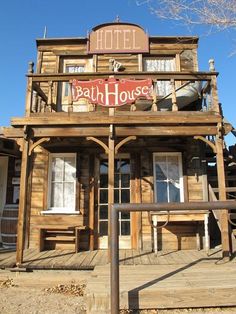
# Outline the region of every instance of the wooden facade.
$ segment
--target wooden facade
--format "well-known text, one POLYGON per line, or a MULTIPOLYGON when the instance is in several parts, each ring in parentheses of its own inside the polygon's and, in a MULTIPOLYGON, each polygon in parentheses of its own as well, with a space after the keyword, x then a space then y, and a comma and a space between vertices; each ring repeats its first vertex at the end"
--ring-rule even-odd
MULTIPOLYGON (((22 156, 19 209, 17 262, 22 263, 23 248, 47 248, 70 249, 78 245, 78 250, 108 249, 108 225, 110 204, 116 202, 148 203, 161 201, 165 202, 184 202, 205 201, 209 200, 207 165, 207 155, 209 151, 217 166, 217 177, 220 200, 226 200, 225 178, 223 152, 224 146, 224 135, 231 131, 231 126, 224 123, 222 113, 218 102, 217 79, 213 61, 210 62, 210 72, 199 72, 197 53, 198 37, 149 37, 139 26, 127 23, 111 23, 97 26, 89 38, 45 38, 37 40, 38 55, 35 74, 31 63, 27 77, 26 105, 24 118, 14 117, 10 128, 4 128, 4 135, 9 138, 16 139, 21 146, 22 156), (73 79, 82 82, 98 80, 114 79, 119 82, 125 79, 136 81, 150 79, 153 86, 151 99, 139 98, 130 103, 117 107, 104 106, 84 98, 74 101, 73 79), (143 39, 148 44, 138 42, 136 31, 142 33, 143 39), (79 233, 79 241, 74 240, 79 233)), ((156 244, 158 249, 193 249, 202 247, 206 242, 209 213, 205 211, 198 213, 187 212, 177 218, 174 213, 166 226, 153 233, 153 218, 146 213, 132 213, 130 217, 125 215, 120 218, 121 247, 131 249, 153 249, 156 244)), ((230 254, 227 212, 222 211, 220 223, 224 255, 230 254)), ((165 218, 156 216, 158 226, 162 225, 165 218)))

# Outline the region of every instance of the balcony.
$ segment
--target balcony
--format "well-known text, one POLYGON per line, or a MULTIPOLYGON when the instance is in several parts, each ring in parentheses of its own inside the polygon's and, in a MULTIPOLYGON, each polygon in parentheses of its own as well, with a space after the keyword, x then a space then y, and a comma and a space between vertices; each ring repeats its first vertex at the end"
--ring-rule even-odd
POLYGON ((175 72, 141 72, 130 73, 119 72, 115 73, 111 72, 104 73, 77 73, 69 74, 65 73, 55 74, 28 74, 28 82, 26 104, 26 116, 40 116, 52 113, 69 113, 80 114, 88 113, 109 112, 108 109, 115 106, 101 106, 84 98, 75 101, 74 96, 72 82, 76 80, 85 82, 99 79, 106 80, 111 77, 118 81, 123 79, 134 80, 141 80, 150 79, 152 82, 153 90, 151 95, 151 99, 140 98, 135 100, 132 104, 127 104, 116 108, 115 112, 129 111, 138 113, 142 115, 144 111, 150 113, 168 111, 172 112, 185 111, 213 112, 218 113, 220 112, 218 101, 216 80, 217 72, 175 72))
MULTIPOLYGON (((216 79, 218 73, 214 71, 208 72, 173 72, 98 72, 42 74, 27 73, 28 81, 26 97, 26 108, 25 117, 14 117, 11 122, 12 128, 5 129, 7 136, 16 138, 24 136, 24 126, 30 126, 34 137, 63 137, 109 136, 111 124, 115 127, 115 132, 117 137, 130 136, 215 136, 222 125, 222 113, 219 105, 216 79), (152 89, 149 99, 139 98, 132 103, 116 107, 107 105, 103 106, 95 103, 91 103, 86 99, 74 100, 73 79, 82 82, 91 82, 95 80, 102 80, 106 82, 111 79, 120 83, 123 79, 136 81, 141 80, 148 80, 152 89), (158 90, 160 86, 159 82, 167 82, 170 92, 165 95, 160 95, 158 90), (193 99, 184 95, 194 89, 193 99)), ((224 135, 229 132, 231 126, 224 124, 224 135)))

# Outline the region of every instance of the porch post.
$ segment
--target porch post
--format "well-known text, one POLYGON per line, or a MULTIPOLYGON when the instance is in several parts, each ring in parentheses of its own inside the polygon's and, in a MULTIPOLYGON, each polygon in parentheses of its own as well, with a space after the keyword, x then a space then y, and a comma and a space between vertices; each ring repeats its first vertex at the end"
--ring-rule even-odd
MULTIPOLYGON (((219 195, 219 199, 220 201, 224 201, 228 198, 226 198, 225 175, 224 163, 223 152, 223 141, 222 137, 218 134, 216 137, 216 149, 217 171, 218 181, 219 195)), ((220 212, 221 235, 222 247, 222 257, 224 258, 228 258, 230 254, 230 248, 229 233, 228 212, 227 210, 223 209, 220 212)))
POLYGON ((27 197, 28 175, 28 160, 29 144, 29 140, 27 137, 27 133, 24 139, 23 138, 22 151, 21 173, 20 182, 20 188, 19 209, 18 219, 17 234, 17 242, 16 261, 16 265, 19 266, 23 261, 23 255, 25 236, 25 232, 27 201, 27 197))
POLYGON ((115 149, 114 130, 114 125, 110 124, 110 129, 108 143, 109 150, 108 159, 108 257, 110 261, 111 236, 112 231, 114 230, 110 230, 111 209, 112 204, 113 206, 114 200, 114 169, 115 153, 115 149))

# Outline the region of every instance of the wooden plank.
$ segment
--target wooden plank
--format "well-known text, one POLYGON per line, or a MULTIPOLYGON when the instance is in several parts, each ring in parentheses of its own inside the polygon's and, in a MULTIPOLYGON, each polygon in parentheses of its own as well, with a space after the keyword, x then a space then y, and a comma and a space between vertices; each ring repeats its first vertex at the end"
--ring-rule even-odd
MULTIPOLYGON (((218 182, 219 192, 219 200, 224 202, 227 198, 226 194, 225 177, 224 163, 223 148, 223 141, 219 134, 216 138, 215 143, 217 154, 216 153, 217 167, 218 182)), ((228 258, 230 254, 230 247, 229 230, 228 215, 228 211, 223 209, 220 213, 221 239, 223 253, 222 251, 223 257, 224 257, 228 258)), ((220 126, 219 124, 219 128, 220 130, 220 126)))
MULTIPOLYGON (((108 142, 109 153, 108 156, 108 222, 110 222, 111 217, 111 207, 114 203, 114 181, 115 161, 115 141, 113 132, 114 133, 115 132, 114 127, 113 125, 110 125, 110 132, 108 142)), ((111 233, 114 231, 110 229, 110 223, 108 225, 108 253, 109 259, 110 261, 111 237, 111 233)))
POLYGON ((22 158, 21 165, 20 191, 19 203, 19 207, 17 231, 17 245, 16 260, 16 264, 19 265, 22 263, 23 259, 24 242, 25 236, 25 224, 27 204, 27 199, 28 167, 28 157, 29 145, 29 141, 24 139, 23 144, 22 158))
POLYGON ((95 215, 94 215, 95 199, 95 157, 94 155, 90 155, 89 164, 89 228, 90 232, 89 245, 91 251, 94 250, 94 239, 95 215))
POLYGON ((184 112, 180 111, 172 113, 171 111, 167 112, 156 111, 158 112, 140 111, 129 112, 125 111, 117 111, 114 116, 109 116, 107 112, 98 112, 88 113, 84 112, 76 113, 71 113, 68 117, 68 113, 60 112, 31 114, 31 117, 16 118, 12 117, 11 122, 12 126, 33 125, 59 125, 80 124, 84 125, 101 124, 99 125, 108 124, 134 124, 132 123, 141 124, 147 124, 145 123, 154 124, 156 123, 161 124, 189 124, 196 123, 200 124, 217 123, 221 121, 221 116, 217 114, 210 112, 190 112, 192 111, 184 112))
MULTIPOLYGON (((197 126, 193 127, 189 126, 172 126, 167 128, 163 126, 164 127, 156 126, 148 127, 147 125, 142 127, 116 127, 116 135, 119 136, 182 136, 205 135, 215 135, 217 132, 217 126, 197 126)), ((60 128, 56 127, 52 128, 39 128, 35 127, 37 128, 33 128, 34 136, 37 137, 74 137, 97 136, 108 136, 109 132, 109 129, 104 127, 90 128, 92 127, 74 127, 60 128)))
MULTIPOLYGON (((165 80, 169 81, 171 77, 173 80, 186 81, 211 81, 212 77, 219 74, 216 72, 190 72, 192 73, 181 71, 183 72, 175 71, 167 71, 163 72, 147 72, 149 73, 141 72, 142 73, 136 72, 128 72, 130 73, 119 72, 113 73, 115 79, 123 78, 140 79, 149 78, 153 80, 165 80)), ((111 73, 109 72, 96 72, 85 73, 87 72, 76 73, 70 74, 71 73, 66 73, 54 74, 56 73, 48 74, 45 73, 41 74, 28 74, 27 76, 32 78, 32 82, 41 82, 54 81, 59 82, 68 81, 74 79, 85 80, 98 79, 100 78, 107 79, 111 73)))

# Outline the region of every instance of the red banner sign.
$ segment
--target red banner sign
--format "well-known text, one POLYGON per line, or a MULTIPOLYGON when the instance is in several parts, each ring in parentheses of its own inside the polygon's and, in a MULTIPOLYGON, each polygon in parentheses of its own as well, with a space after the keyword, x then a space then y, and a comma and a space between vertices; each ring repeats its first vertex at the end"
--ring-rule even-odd
POLYGON ((83 81, 73 80, 72 85, 73 101, 77 101, 82 98, 88 99, 91 103, 100 105, 108 107, 115 107, 127 104, 132 104, 137 99, 141 97, 145 97, 147 99, 151 99, 153 90, 152 85, 152 79, 140 80, 127 80, 125 79, 117 80, 114 78, 109 78, 108 80, 100 79, 89 81, 83 81))

